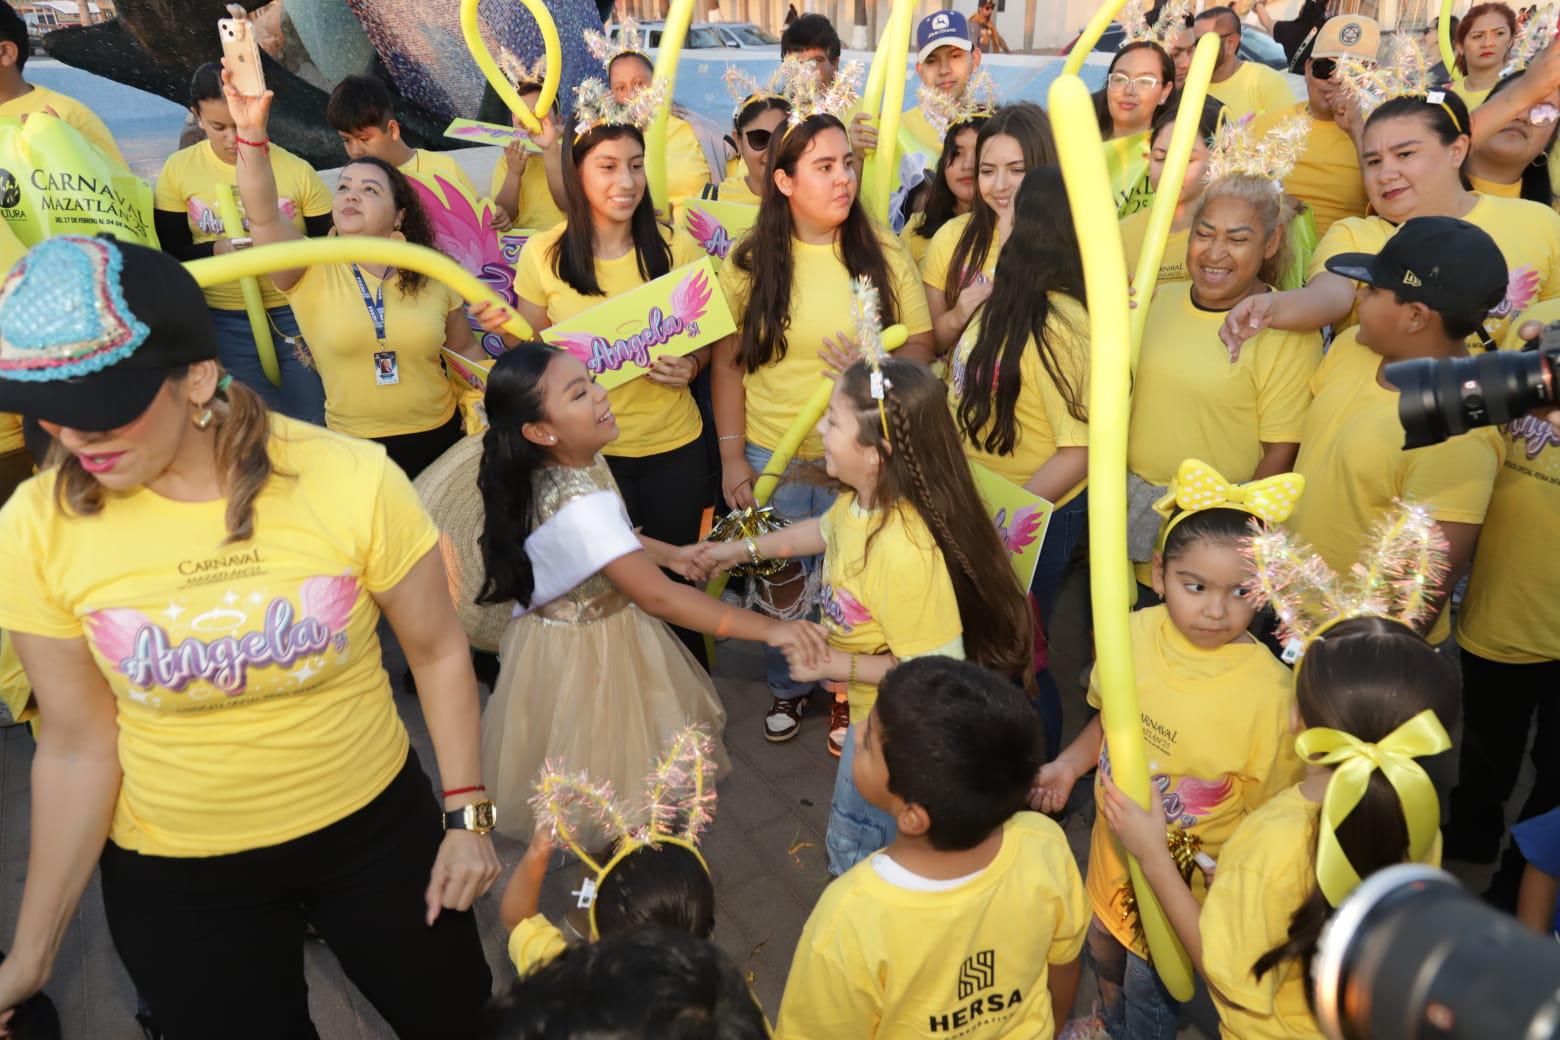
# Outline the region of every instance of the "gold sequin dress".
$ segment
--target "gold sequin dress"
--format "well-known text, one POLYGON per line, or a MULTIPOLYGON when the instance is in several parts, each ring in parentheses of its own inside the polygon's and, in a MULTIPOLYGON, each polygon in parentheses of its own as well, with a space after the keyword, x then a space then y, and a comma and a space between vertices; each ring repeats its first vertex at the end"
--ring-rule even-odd
MULTIPOLYGON (((484 784, 499 806, 499 831, 528 841, 535 826, 530 803, 534 782, 545 761, 558 763, 571 772, 583 770, 595 781, 611 780, 615 790, 632 802, 662 752, 668 739, 689 724, 704 724, 713 738, 721 776, 730 770, 722 740, 726 714, 710 678, 665 623, 643 612, 599 569, 563 594, 510 621, 500 648, 500 674, 481 721, 484 784)), ((619 493, 605 461, 599 455, 590 468, 549 467, 535 474, 534 533, 573 501, 605 491, 619 493)))

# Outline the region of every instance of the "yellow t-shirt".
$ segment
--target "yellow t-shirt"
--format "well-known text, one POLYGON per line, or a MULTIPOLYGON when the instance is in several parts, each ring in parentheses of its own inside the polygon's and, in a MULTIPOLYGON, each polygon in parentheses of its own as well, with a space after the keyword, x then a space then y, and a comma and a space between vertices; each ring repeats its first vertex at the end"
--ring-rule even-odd
POLYGON ((0 627, 57 639, 85 639, 116 701, 123 777, 109 834, 114 843, 142 854, 183 857, 220 855, 287 842, 338 821, 374 799, 407 762, 408 737, 392 699, 376 628, 381 615, 372 597, 393 588, 438 542, 438 533, 404 474, 388 461, 383 449, 274 414, 270 449, 276 472, 256 499, 253 539, 226 545, 225 500, 176 503, 144 488, 106 495, 102 512, 88 518, 61 511, 54 501, 54 470, 24 483, 0 515, 0 627))
MULTIPOLYGON (((1491 336, 1498 343, 1511 323, 1535 302, 1560 296, 1560 215, 1551 208, 1535 202, 1478 195, 1475 206, 1462 218, 1489 233, 1507 261, 1509 275, 1506 299, 1485 322, 1491 336)), ((1353 252, 1377 253, 1398 227, 1377 216, 1339 220, 1318 244, 1307 273, 1308 279, 1325 270, 1325 261, 1338 253, 1353 252)), ((1479 349, 1477 337, 1469 337, 1470 349, 1479 349)), ((1354 325, 1358 319, 1351 313, 1345 324, 1354 325)))
POLYGON ((1235 73, 1224 81, 1209 84, 1208 95, 1224 103, 1226 119, 1238 119, 1287 107, 1294 103, 1295 95, 1284 75, 1264 65, 1249 61, 1241 61, 1235 73))
MULTIPOLYGON (((815 391, 827 368, 818 355, 825 339, 850 329, 851 277, 836 245, 811 245, 792 238, 793 278, 786 355, 745 376, 745 439, 769 450, 777 447, 803 405, 815 391)), ((878 287, 884 298, 885 324, 890 294, 894 298, 896 322, 905 325, 911 335, 931 331, 931 321, 924 288, 910 256, 889 230, 877 229, 892 285, 878 287)), ((740 331, 744 319, 750 275, 732 261, 721 266, 720 283, 740 331)), ((799 460, 818 459, 823 453, 821 437, 810 430, 797 453, 799 460)))
MULTIPOLYGON (((565 220, 565 215, 554 200, 547 180, 543 156, 531 154, 521 175, 518 198, 519 212, 513 216, 513 226, 520 229, 543 230, 550 229, 565 220)), ((501 152, 493 173, 490 196, 497 199, 508 177, 509 163, 507 152, 501 152)))
POLYGON ((451 153, 437 152, 425 149, 414 149, 413 157, 399 168, 400 172, 409 176, 417 176, 427 179, 431 183, 434 176, 440 177, 464 189, 475 200, 480 200, 482 195, 451 153))
MULTIPOLYGON (((1189 642, 1174 625, 1163 605, 1132 613, 1129 631, 1152 788, 1159 794, 1167 827, 1179 827, 1201 840, 1200 850, 1217 860, 1224 843, 1247 814, 1301 778, 1302 766, 1294 751, 1289 719, 1295 702, 1292 673, 1263 645, 1247 637, 1214 650, 1204 650, 1189 642)), ((1118 941, 1145 957, 1147 951, 1134 939, 1130 923, 1122 920, 1120 899, 1129 876, 1122 850, 1101 812, 1092 830, 1086 885, 1093 913, 1118 941)), ((1097 709, 1101 704, 1097 667, 1088 692, 1088 703, 1097 709)), ((1199 872, 1193 878, 1193 893, 1200 902, 1207 894, 1199 872)), ((1110 770, 1109 747, 1103 745, 1099 763, 1102 776, 1110 770)), ((1095 780, 1096 801, 1102 799, 1100 779, 1095 780)))
MULTIPOLYGON (((1486 659, 1515 664, 1560 660, 1560 562, 1540 548, 1541 531, 1552 530, 1556 517, 1560 517, 1560 437, 1546 421, 1524 415, 1498 429, 1505 456, 1495 482, 1473 564, 1468 589, 1459 611, 1457 636, 1460 646, 1486 659)), ((1560 301, 1537 305, 1526 317, 1546 322, 1560 318, 1560 301)), ((1519 337, 1513 327, 1504 348, 1520 349, 1519 337)))
POLYGON ((22 420, 20 416, 8 413, 0 412, 0 457, 25 448, 25 444, 22 431, 22 420))
POLYGON ((38 85, 32 85, 32 89, 26 94, 0 105, 0 116, 17 117, 50 109, 62 120, 73 127, 92 143, 121 165, 126 165, 124 158, 105 123, 86 105, 71 97, 38 85))
POLYGON ((360 269, 368 295, 383 301, 385 339, 380 341, 350 264, 311 266, 286 294, 323 382, 326 396, 326 425, 333 430, 367 439, 433 430, 448 421, 456 408, 455 394, 442 369, 441 351, 446 341, 448 314, 464 307, 461 299, 439 282, 427 279, 415 296, 406 296, 399 287, 399 275, 392 273, 388 285, 367 270, 360 269), (384 372, 386 352, 391 373, 384 372))
POLYGON ((1517 199, 1521 198, 1522 184, 1520 180, 1505 184, 1487 180, 1469 175, 1468 178, 1473 190, 1482 195, 1505 198, 1517 199))
POLYGON ((36 705, 31 704, 32 688, 19 659, 12 640, 7 632, 0 630, 0 700, 9 712, 12 719, 18 722, 29 722, 37 717, 36 705))
MULTIPOLYGON (((958 604, 943 556, 926 524, 906 501, 889 512, 861 510, 853 493, 842 493, 820 521, 826 545, 819 605, 823 623, 828 630, 830 647, 839 653, 872 655, 887 652, 902 660, 932 654, 963 658, 962 627, 958 604)), ((877 696, 877 688, 859 681, 848 686, 851 721, 858 724, 866 718, 877 696)))
POLYGON ((761 197, 753 192, 747 182, 747 175, 745 165, 738 167, 738 170, 721 181, 717 187, 716 201, 738 203, 757 206, 761 204, 761 197))
POLYGON ((808 919, 794 957, 779 1012, 776 1037, 781 1040, 857 1037, 981 1040, 1050 1040, 1056 1030, 1048 986, 1049 965, 1069 964, 1079 956, 1090 920, 1076 864, 1061 828, 1041 815, 1022 811, 1002 825, 1002 846, 989 867, 951 887, 924 890, 908 887, 882 875, 882 852, 855 866, 826 889, 808 919))
POLYGON ((906 134, 924 150, 934 157, 939 156, 943 146, 943 134, 933 127, 918 104, 907 109, 901 114, 899 125, 902 134, 906 134))
MULTIPOLYGON (((1042 363, 1032 336, 1023 351, 1019 366, 1020 389, 1014 412, 1017 439, 1012 454, 997 456, 965 437, 965 455, 1016 485, 1025 485, 1058 448, 1088 446, 1088 424, 1073 417, 1060 390, 1042 363)), ((1071 297, 1055 292, 1047 294, 1052 309, 1047 318, 1047 340, 1076 394, 1086 407, 1089 363, 1089 318, 1083 306, 1071 297)), ((963 395, 967 361, 978 338, 982 312, 978 312, 955 346, 949 372, 949 403, 956 419, 963 395)), ((1060 506, 1072 500, 1085 485, 1082 481, 1054 504, 1060 506)), ((991 434, 995 416, 981 429, 981 439, 991 434)))
POLYGON ((925 212, 916 212, 909 217, 899 236, 901 242, 906 248, 918 269, 924 264, 924 258, 931 240, 919 234, 918 229, 924 224, 925 212))
POLYGON ((1494 88, 1494 85, 1482 90, 1477 90, 1469 87, 1465 81, 1460 81, 1453 84, 1451 88, 1464 102, 1470 114, 1484 103, 1494 88))
MULTIPOLYGON (((642 457, 672 450, 697 439, 703 428, 698 409, 688 388, 666 388, 641 377, 611 389, 608 396, 621 431, 618 439, 604 449, 604 454, 626 457, 642 457)), ((517 265, 515 291, 519 297, 546 310, 549 322, 555 325, 644 284, 633 251, 615 259, 595 261, 595 274, 605 296, 583 296, 555 274, 551 254, 553 246, 561 239, 568 225, 562 224, 530 238, 522 249, 517 265)), ((664 232, 671 244, 673 268, 697 261, 706 254, 687 235, 664 232)))
POLYGON ((1286 960, 1256 979, 1251 966, 1263 955, 1287 940, 1292 915, 1316 885, 1314 866, 1320 804, 1308 800, 1297 785, 1281 792, 1249 815, 1229 838, 1219 859, 1215 883, 1208 892, 1199 921, 1205 971, 1220 1019, 1220 1035, 1228 1040, 1320 1040, 1321 1034, 1307 1002, 1305 973, 1299 960, 1286 960))
MULTIPOLYGON (((185 214, 194 242, 200 244, 234 236, 223 224, 216 196, 217 184, 236 185, 236 167, 223 162, 204 139, 169 156, 156 180, 154 206, 158 210, 185 214)), ((278 193, 280 211, 300 233, 305 232, 305 218, 332 213, 332 199, 321 178, 307 162, 273 143, 269 153, 278 193)), ((226 282, 203 289, 209 307, 226 310, 245 310, 242 292, 237 282, 226 282)), ((265 308, 285 306, 288 300, 264 275, 258 279, 265 308)), ((239 199, 239 213, 245 212, 239 199)))
POLYGON ((510 934, 507 944, 508 954, 517 974, 523 978, 555 959, 567 949, 568 944, 561 931, 543 915, 536 914, 520 922, 510 934))
MULTIPOLYGON (((939 292, 946 290, 951 277, 950 268, 958 242, 972 215, 967 213, 952 217, 930 240, 921 263, 921 279, 926 285, 939 292)), ((993 237, 981 271, 988 278, 993 278, 1001 248, 994 230, 993 237)))
POLYGON ((674 115, 669 117, 666 141, 666 173, 668 197, 697 196, 710 178, 711 170, 702 145, 691 125, 685 120, 674 115))
MULTIPOLYGON (((1346 573, 1362 551, 1364 541, 1378 518, 1398 499, 1424 506, 1436 521, 1482 524, 1505 450, 1499 433, 1491 428, 1476 429, 1433 446, 1403 451, 1404 432, 1398 416, 1398 392, 1381 386, 1376 375, 1383 359, 1357 341, 1355 327, 1337 337, 1310 382, 1314 399, 1305 419, 1295 471, 1305 476, 1306 489, 1287 525, 1301 540, 1310 544, 1335 572, 1346 573)), ((1429 636, 1432 643, 1445 639, 1450 627, 1445 611, 1429 636)))
MULTIPOLYGON (((1303 200, 1311 206, 1318 236, 1324 236, 1336 221, 1349 217, 1365 217, 1370 203, 1363 182, 1357 151, 1351 137, 1333 121, 1311 118, 1308 137, 1293 170, 1282 179, 1285 193, 1303 200)), ((1258 117, 1254 122, 1253 133, 1258 139, 1285 119, 1297 113, 1308 113, 1308 104, 1302 101, 1258 117)))
MULTIPOLYGON (((1162 286, 1176 282, 1186 282, 1190 280, 1187 266, 1187 254, 1189 239, 1189 229, 1172 232, 1167 236, 1157 276, 1157 285, 1162 286)), ((1142 244, 1147 228, 1150 211, 1144 208, 1120 220, 1119 227, 1122 238, 1124 257, 1129 278, 1134 275, 1142 254, 1142 244)))

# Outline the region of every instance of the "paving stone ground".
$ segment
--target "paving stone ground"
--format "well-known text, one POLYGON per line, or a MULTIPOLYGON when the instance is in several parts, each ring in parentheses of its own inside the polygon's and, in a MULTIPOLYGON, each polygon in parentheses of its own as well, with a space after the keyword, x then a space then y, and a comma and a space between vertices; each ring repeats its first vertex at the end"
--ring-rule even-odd
MULTIPOLYGON (((717 885, 717 941, 748 974, 756 995, 773 1018, 806 916, 828 881, 822 844, 836 762, 826 752, 827 705, 816 700, 796 740, 777 746, 764 740, 761 718, 768 704, 759 649, 730 641, 719 646, 715 681, 729 713, 726 740, 734 771, 720 786, 716 820, 703 845, 717 885)), ((142 1040, 134 1020, 135 994, 110 942, 95 878, 65 939, 49 992, 60 1008, 67 1040, 142 1040)), ((25 874, 29 819, 29 770, 33 744, 23 727, 14 727, 0 735, 0 942, 8 941, 14 930, 25 874)), ((324 1040, 379 1040, 390 1036, 387 1026, 343 975, 328 949, 309 941, 306 956, 312 1015, 324 1040)), ((1089 657, 1089 641, 1081 620, 1087 576, 1079 573, 1065 586, 1052 637, 1052 666, 1062 688, 1067 721, 1065 739, 1070 739, 1087 716, 1078 677, 1089 657)), ((478 917, 489 962, 497 979, 509 971, 495 891, 478 905, 478 917)), ((561 919, 579 876, 559 859, 544 886, 542 910, 555 920, 561 919)), ((435 761, 416 701, 398 690, 396 699, 426 769, 435 761)), ((1093 805, 1076 794, 1067 833, 1081 864, 1086 858, 1093 805)), ((1203 998, 1184 1015, 1182 1037, 1216 1037, 1213 1011, 1203 998)), ((498 846, 506 877, 521 856, 521 844, 501 839, 498 846)), ((1475 892, 1483 887, 1489 870, 1456 869, 1475 892)), ((398 650, 387 640, 387 669, 396 678, 404 671, 398 650)), ((1086 972, 1077 1007, 1086 1009, 1094 994, 1086 972)), ((1525 775, 1512 804, 1519 804, 1529 780, 1525 775)))

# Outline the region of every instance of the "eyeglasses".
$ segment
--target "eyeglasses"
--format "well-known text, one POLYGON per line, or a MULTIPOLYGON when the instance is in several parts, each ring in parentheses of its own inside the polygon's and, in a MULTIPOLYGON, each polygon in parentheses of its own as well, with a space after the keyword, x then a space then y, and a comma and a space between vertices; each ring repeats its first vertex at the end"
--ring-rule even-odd
POLYGON ((1119 92, 1129 92, 1137 94, 1145 94, 1156 90, 1161 84, 1160 78, 1150 75, 1139 76, 1134 78, 1118 72, 1107 75, 1107 85, 1109 89, 1119 92))
POLYGON ((772 131, 765 129, 751 129, 743 132, 749 148, 755 151, 763 151, 767 149, 772 137, 772 131))
POLYGON ((1337 67, 1337 61, 1331 58, 1312 59, 1310 71, 1313 78, 1324 81, 1332 79, 1337 67))

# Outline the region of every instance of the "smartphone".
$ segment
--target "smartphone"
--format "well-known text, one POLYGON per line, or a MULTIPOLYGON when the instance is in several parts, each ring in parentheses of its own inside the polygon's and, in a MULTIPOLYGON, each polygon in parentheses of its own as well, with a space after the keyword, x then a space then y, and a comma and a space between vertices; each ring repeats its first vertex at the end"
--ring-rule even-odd
POLYGON ((234 88, 242 95, 258 97, 262 95, 266 88, 260 60, 260 51, 249 22, 243 18, 227 18, 218 20, 218 29, 224 55, 234 88))

